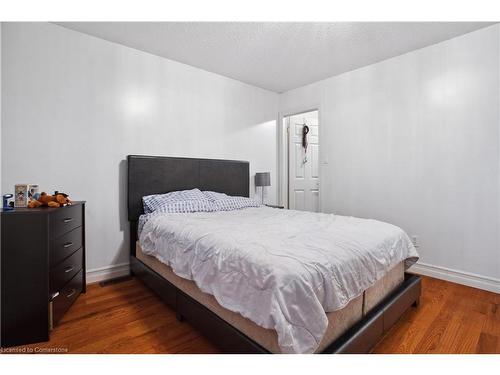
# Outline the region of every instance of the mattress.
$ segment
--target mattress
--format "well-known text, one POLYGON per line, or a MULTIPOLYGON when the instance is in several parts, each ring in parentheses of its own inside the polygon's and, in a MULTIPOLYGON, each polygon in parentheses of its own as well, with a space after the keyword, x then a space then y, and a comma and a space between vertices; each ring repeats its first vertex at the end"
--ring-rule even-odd
MULTIPOLYGON (((136 243, 136 257, 141 261, 179 289, 204 306, 270 352, 278 354, 282 352, 278 343, 278 338, 275 330, 263 328, 250 320, 235 312, 229 310, 221 306, 212 295, 202 292, 193 281, 177 276, 170 267, 162 263, 154 257, 143 253, 139 243, 136 243)), ((375 306, 403 282, 404 278, 404 261, 394 267, 383 277, 361 295, 350 301, 343 309, 327 313, 328 323, 327 329, 323 338, 315 352, 321 352, 325 349, 365 315, 371 311, 375 306)))

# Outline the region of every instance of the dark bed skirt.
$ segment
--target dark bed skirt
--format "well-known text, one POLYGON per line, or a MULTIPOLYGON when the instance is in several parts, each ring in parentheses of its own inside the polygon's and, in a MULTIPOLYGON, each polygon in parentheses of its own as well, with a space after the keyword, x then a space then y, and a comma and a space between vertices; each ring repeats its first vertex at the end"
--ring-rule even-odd
MULTIPOLYGON (((131 270, 133 274, 152 290, 168 305, 175 310, 179 320, 185 319, 201 332, 225 353, 270 353, 267 350, 221 318, 203 305, 183 292, 149 267, 132 255, 130 259, 131 270)), ((404 282, 392 293, 382 301, 368 314, 325 349, 322 353, 368 353, 380 339, 397 321, 410 306, 418 306, 421 292, 421 278, 415 275, 405 274, 404 282)))

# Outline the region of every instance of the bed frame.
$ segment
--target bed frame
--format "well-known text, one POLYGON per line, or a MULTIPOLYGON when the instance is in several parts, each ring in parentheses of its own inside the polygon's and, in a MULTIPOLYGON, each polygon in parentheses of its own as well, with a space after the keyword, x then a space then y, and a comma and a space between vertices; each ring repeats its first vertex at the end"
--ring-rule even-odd
MULTIPOLYGON (((130 262, 132 274, 153 290, 166 304, 176 311, 177 318, 182 322, 183 318, 200 331, 225 353, 269 353, 267 350, 165 279, 145 264, 136 258, 137 224, 138 218, 143 212, 142 197, 148 195, 195 188, 220 192, 232 195, 249 196, 249 163, 241 161, 129 155, 128 160, 128 218, 130 222, 130 262)), ((368 314, 324 350, 322 353, 368 353, 379 340, 396 322, 406 310, 412 306, 418 307, 421 290, 421 281, 419 276, 405 274, 405 280, 397 289, 382 301, 368 314)))

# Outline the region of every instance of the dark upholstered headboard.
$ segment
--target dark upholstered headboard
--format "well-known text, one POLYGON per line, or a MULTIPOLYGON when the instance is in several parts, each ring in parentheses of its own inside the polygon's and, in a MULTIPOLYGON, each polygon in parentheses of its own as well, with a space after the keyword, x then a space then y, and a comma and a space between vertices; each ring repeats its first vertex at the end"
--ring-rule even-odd
POLYGON ((128 155, 128 220, 135 223, 143 212, 142 197, 148 195, 166 193, 171 191, 191 189, 196 188, 224 193, 231 195, 249 197, 249 163, 245 161, 219 160, 153 156, 128 155))

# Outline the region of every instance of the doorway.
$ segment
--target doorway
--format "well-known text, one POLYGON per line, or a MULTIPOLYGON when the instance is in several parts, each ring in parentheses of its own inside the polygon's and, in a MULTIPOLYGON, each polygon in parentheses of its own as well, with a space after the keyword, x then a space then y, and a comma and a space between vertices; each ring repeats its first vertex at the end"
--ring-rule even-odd
POLYGON ((285 116, 283 119, 284 135, 284 144, 286 151, 283 155, 284 162, 283 171, 286 176, 283 188, 284 195, 284 204, 287 208, 291 209, 316 212, 320 212, 320 208, 319 139, 319 114, 318 110, 313 110, 296 114, 285 116))

